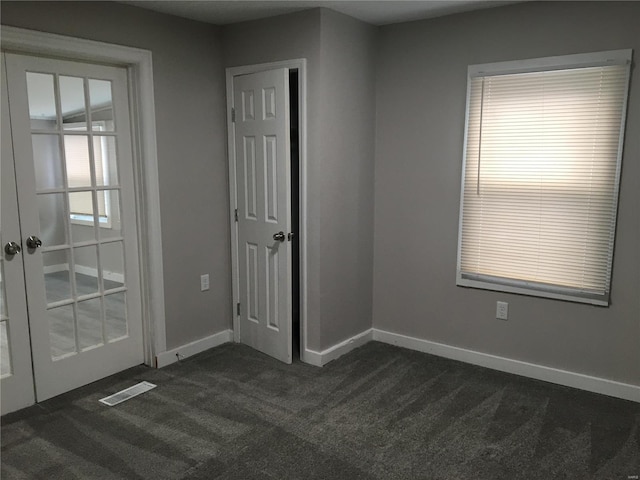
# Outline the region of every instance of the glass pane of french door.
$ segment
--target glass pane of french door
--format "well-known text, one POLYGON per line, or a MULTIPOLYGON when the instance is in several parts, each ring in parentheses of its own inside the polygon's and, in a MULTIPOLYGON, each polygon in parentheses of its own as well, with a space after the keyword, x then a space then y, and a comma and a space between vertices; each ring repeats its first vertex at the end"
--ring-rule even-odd
POLYGON ((118 128, 113 115, 112 82, 84 76, 49 74, 26 71, 26 77, 39 219, 41 236, 51 355, 54 360, 126 338, 128 331, 126 312, 115 315, 110 307, 116 295, 126 292, 125 272, 122 259, 123 242, 119 198, 120 186, 118 175, 118 128))
POLYGON ((25 236, 38 236, 42 246, 26 249, 25 262, 37 395, 40 400, 141 362, 143 354, 132 155, 126 71, 121 68, 7 54, 10 95, 18 97, 11 104, 14 143, 22 158, 31 160, 28 165, 16 164, 16 176, 22 184, 19 193, 21 221, 25 236))

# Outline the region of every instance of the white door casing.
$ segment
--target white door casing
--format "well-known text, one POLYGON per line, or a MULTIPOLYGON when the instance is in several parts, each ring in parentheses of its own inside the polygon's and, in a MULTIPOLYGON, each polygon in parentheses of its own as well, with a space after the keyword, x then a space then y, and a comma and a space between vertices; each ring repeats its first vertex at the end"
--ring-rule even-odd
MULTIPOLYGON (((24 261, 36 395, 40 401, 143 362, 141 306, 132 152, 126 70, 122 68, 8 54, 6 57, 16 175, 23 241, 32 234, 45 239, 44 227, 55 222, 39 214, 42 205, 55 196, 62 200, 62 212, 54 221, 63 225, 66 231, 59 241, 24 253, 24 261), (52 187, 37 186, 32 139, 45 134, 58 140, 60 155, 64 160, 66 139, 74 135, 85 138, 90 146, 99 137, 103 143, 112 145, 117 159, 117 174, 108 181, 97 182, 96 152, 90 148, 92 184, 84 187, 70 187, 68 181, 52 187), (84 79, 85 99, 90 100, 91 79, 111 82, 115 128, 108 132, 73 132, 62 127, 61 74, 67 79, 84 79), (58 124, 32 135, 38 128, 31 125, 26 77, 28 72, 48 75, 55 79, 54 87, 58 124), (79 237, 69 217, 70 197, 79 194, 92 196, 95 213, 94 237, 79 237), (43 260, 43 255, 64 257, 62 269, 53 266, 53 271, 60 271, 67 276, 70 287, 69 294, 56 301, 51 301, 49 287, 45 281, 45 262, 51 270, 51 262, 43 260), (52 318, 64 311, 73 333, 69 352, 54 354, 53 333, 58 326, 52 318), (114 309, 126 315, 126 329, 110 335, 108 323, 103 320, 101 327, 84 321, 88 318, 87 309, 107 319, 114 316, 114 309), (110 208, 121 229, 99 226, 97 211, 101 196, 111 198, 110 208), (124 271, 112 277, 120 281, 113 285, 103 262, 108 251, 121 252, 124 271), (90 275, 93 270, 97 288, 88 292, 79 290, 79 275, 90 275), (84 344, 83 333, 102 335, 102 343, 84 344), (95 255, 94 265, 79 265, 80 252, 95 255)), ((87 108, 87 117, 91 117, 93 108, 87 108)))
POLYGON ((239 307, 240 341, 287 364, 292 362, 291 322, 292 316, 291 223, 291 197, 288 68, 279 68, 271 70, 233 77, 233 105, 235 110, 234 135, 237 203, 239 307))
POLYGON ((145 364, 156 367, 156 356, 166 351, 165 308, 158 170, 155 118, 155 102, 152 59, 152 53, 147 50, 2 25, 0 32, 2 50, 31 55, 70 59, 125 67, 129 73, 128 93, 132 110, 131 115, 134 125, 134 135, 137 212, 141 237, 139 244, 143 298, 143 316, 145 339, 145 364))
POLYGON ((1 216, 0 225, 0 269, 1 273, 0 284, 0 293, 1 297, 0 320, 2 324, 2 344, 0 348, 2 373, 0 381, 1 401, 1 413, 4 414, 31 405, 35 402, 29 339, 29 333, 22 256, 23 252, 9 256, 5 251, 5 246, 9 241, 21 245, 21 235, 18 214, 17 195, 15 182, 14 161, 5 70, 4 53, 0 57, 2 76, 1 94, 2 98, 1 160, 0 173, 1 178, 0 197, 1 216))

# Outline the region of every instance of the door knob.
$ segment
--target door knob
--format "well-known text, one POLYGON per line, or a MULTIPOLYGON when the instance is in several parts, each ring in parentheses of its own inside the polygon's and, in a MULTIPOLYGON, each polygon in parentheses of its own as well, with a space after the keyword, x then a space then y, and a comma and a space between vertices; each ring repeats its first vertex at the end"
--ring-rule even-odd
POLYGON ((42 246, 42 241, 36 236, 29 236, 26 240, 26 244, 29 249, 36 249, 42 246))
POLYGON ((277 241, 283 242, 285 240, 285 236, 284 232, 281 231, 273 235, 273 239, 277 241))
POLYGON ((11 256, 16 255, 16 254, 21 252, 21 248, 20 245, 15 242, 9 242, 5 245, 4 249, 6 254, 11 256))

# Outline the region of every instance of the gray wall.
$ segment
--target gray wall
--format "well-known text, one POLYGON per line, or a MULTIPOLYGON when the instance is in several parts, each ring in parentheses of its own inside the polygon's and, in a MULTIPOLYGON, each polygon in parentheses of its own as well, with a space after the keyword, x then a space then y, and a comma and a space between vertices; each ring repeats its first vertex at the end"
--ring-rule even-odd
POLYGON ((221 61, 221 44, 217 27, 111 2, 5 2, 0 3, 2 24, 148 49, 153 53, 154 76, 163 250, 167 339, 167 347, 172 348, 231 327, 230 236, 228 225, 228 192, 225 125, 224 74, 221 61), (207 272, 211 274, 211 290, 200 293, 199 275, 207 272))
POLYGON ((215 27, 117 4, 2 2, 2 23, 149 49, 154 53, 154 66, 165 272, 168 348, 231 327, 231 305, 224 88, 223 67, 304 57, 308 59, 309 155, 309 348, 320 351, 369 327, 373 302, 373 325, 382 329, 498 355, 640 385, 640 217, 640 135, 640 83, 632 81, 623 167, 611 303, 609 308, 455 287, 456 252, 467 64, 624 48, 640 49, 640 3, 531 3, 385 27, 378 30, 339 14, 322 9, 225 27, 220 38, 215 27), (510 302, 510 321, 495 321, 495 300, 510 302), (198 276, 210 271, 212 287, 208 293, 199 293, 198 276), (375 143, 375 197, 371 162, 375 143), (375 203, 373 236, 371 219, 375 203), (372 57, 378 48, 377 64, 372 57))
POLYGON ((473 64, 634 47, 637 64, 640 47, 640 3, 589 2, 547 3, 534 2, 381 28, 377 83, 377 133, 375 179, 374 327, 478 351, 637 385, 640 381, 640 164, 640 80, 633 77, 630 93, 610 307, 604 308, 559 301, 455 287, 457 237, 467 66, 473 64), (495 320, 496 300, 508 300, 510 319, 506 322, 495 320))
POLYGON ((227 67, 301 58, 307 58, 308 89, 308 348, 319 351, 371 327, 372 280, 373 151, 375 99, 375 42, 376 28, 326 9, 315 9, 298 13, 262 20, 241 23, 223 27, 224 62, 227 67))
POLYGON ((322 169, 318 178, 313 180, 320 188, 321 196, 317 199, 321 204, 320 236, 321 328, 321 349, 325 349, 370 328, 372 324, 373 225, 373 205, 375 125, 375 73, 377 28, 331 10, 322 9, 321 24, 321 57, 319 114, 321 119, 320 160, 322 169))
POLYGON ((373 157, 375 122, 375 50, 376 28, 329 10, 318 9, 270 19, 233 25, 223 29, 224 53, 215 27, 112 3, 2 2, 3 24, 140 47, 153 51, 159 160, 167 316, 167 343, 170 348, 230 327, 230 274, 227 179, 223 67, 301 58, 308 59, 309 157, 308 346, 320 351, 371 326, 373 233, 373 157), (212 272, 211 292, 199 293, 198 275, 212 272))

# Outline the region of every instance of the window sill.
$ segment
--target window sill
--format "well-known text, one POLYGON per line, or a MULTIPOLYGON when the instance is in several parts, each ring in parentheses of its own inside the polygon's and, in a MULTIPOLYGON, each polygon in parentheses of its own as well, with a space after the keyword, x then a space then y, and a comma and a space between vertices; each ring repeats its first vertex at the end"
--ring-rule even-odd
POLYGON ((500 292, 518 294, 530 296, 588 304, 598 306, 609 307, 609 298, 608 294, 602 295, 590 292, 583 292, 568 288, 548 286, 541 284, 490 277, 482 277, 470 278, 459 273, 457 274, 456 286, 475 288, 500 292))
MULTIPOLYGON (((92 216, 88 215, 70 214, 70 221, 72 225, 80 225, 84 226, 93 227, 94 225, 94 220, 92 216)), ((105 216, 99 216, 99 224, 100 228, 112 229, 111 219, 105 216)))

